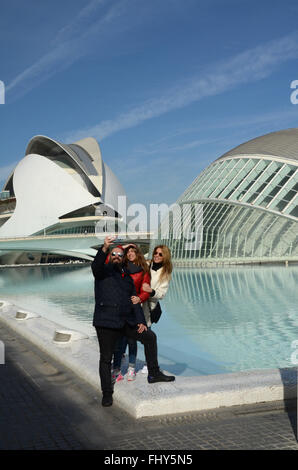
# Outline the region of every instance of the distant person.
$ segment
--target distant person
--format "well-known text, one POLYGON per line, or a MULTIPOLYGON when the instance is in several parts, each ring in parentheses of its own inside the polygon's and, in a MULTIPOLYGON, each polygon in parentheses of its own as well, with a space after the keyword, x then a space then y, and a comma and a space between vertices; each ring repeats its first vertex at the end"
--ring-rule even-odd
MULTIPOLYGON (((102 228, 103 233, 104 232, 107 232, 108 231, 107 228, 107 223, 106 221, 102 228)), ((103 217, 107 216, 107 211, 104 210, 102 213, 103 217)))
POLYGON ((111 372, 111 361, 117 340, 123 336, 139 340, 144 346, 146 359, 148 367, 148 383, 175 381, 175 377, 165 375, 159 368, 157 356, 157 342, 155 333, 147 329, 144 313, 139 303, 133 304, 131 298, 136 295, 134 283, 129 273, 122 263, 124 252, 119 246, 111 250, 109 263, 105 263, 109 249, 116 237, 107 236, 104 241, 104 245, 100 247, 91 265, 93 274, 95 278, 95 308, 93 320, 93 325, 96 329, 100 350, 99 371, 103 396, 102 397, 102 406, 111 406, 113 402, 113 390, 111 372))
MULTIPOLYGON (((171 274, 173 269, 170 249, 165 245, 159 245, 154 248, 149 268, 150 268, 150 276, 151 280, 150 284, 144 283, 142 287, 144 291, 150 294, 148 301, 144 303, 143 308, 146 322, 148 327, 151 328, 152 323, 151 318, 151 311, 154 310, 160 300, 164 298, 168 290, 171 279, 171 274)), ((148 371, 146 363, 141 371, 146 374, 148 371)))
MULTIPOLYGON (((122 247, 125 249, 124 254, 123 263, 133 280, 137 295, 131 298, 134 304, 140 303, 141 304, 149 298, 149 293, 143 290, 143 283, 150 284, 149 266, 140 248, 133 244, 125 245, 122 247)), ((128 344, 128 359, 129 361, 127 375, 127 380, 132 381, 135 379, 136 375, 137 341, 135 339, 124 337, 121 338, 116 347, 114 355, 112 380, 113 382, 122 380, 123 378, 121 371, 121 365, 122 359, 128 344)))

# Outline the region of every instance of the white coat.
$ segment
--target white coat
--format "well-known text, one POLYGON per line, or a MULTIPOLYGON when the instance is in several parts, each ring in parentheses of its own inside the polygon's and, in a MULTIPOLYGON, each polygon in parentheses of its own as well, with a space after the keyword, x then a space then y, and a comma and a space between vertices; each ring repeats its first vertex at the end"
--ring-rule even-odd
POLYGON ((147 301, 142 304, 147 325, 149 327, 152 325, 150 317, 150 310, 153 310, 157 303, 159 301, 164 298, 167 292, 169 285, 171 277, 166 277, 161 280, 160 279, 162 268, 161 268, 156 271, 151 268, 150 271, 151 278, 151 282, 150 287, 155 291, 155 295, 153 297, 149 297, 147 301))

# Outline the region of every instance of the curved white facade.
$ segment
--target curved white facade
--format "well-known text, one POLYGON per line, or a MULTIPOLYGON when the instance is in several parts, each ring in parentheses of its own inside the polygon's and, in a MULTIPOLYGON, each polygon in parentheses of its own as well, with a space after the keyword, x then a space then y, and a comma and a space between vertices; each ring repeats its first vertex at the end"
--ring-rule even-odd
POLYGON ((298 129, 288 129, 258 137, 242 144, 226 153, 212 163, 198 176, 177 201, 184 219, 176 218, 169 229, 169 238, 160 241, 169 245, 172 251, 172 256, 177 265, 198 265, 206 263, 228 263, 282 261, 298 261, 298 161, 298 129), (174 237, 178 227, 183 227, 183 237, 174 237))
POLYGON ((19 237, 28 236, 55 224, 59 222, 59 218, 65 214, 74 210, 100 201, 100 199, 93 196, 69 174, 54 163, 43 156, 31 154, 22 159, 15 169, 13 179, 14 190, 16 198, 16 209, 11 217, 0 229, 0 237, 19 237))
POLYGON ((118 207, 118 196, 125 195, 125 191, 118 179, 108 166, 104 162, 104 171, 105 177, 103 187, 103 193, 102 193, 105 204, 110 207, 114 208, 118 207))
MULTIPOLYGON (((28 144, 25 157, 20 161, 4 185, 3 191, 9 191, 10 195, 7 204, 3 201, 0 207, 0 238, 17 238, 41 235, 84 233, 94 232, 96 221, 103 217, 104 209, 108 208, 108 215, 117 218, 122 216, 117 213, 118 196, 126 196, 125 191, 118 179, 109 167, 102 160, 100 149, 95 139, 89 138, 74 143, 66 145, 44 136, 35 136, 28 144)), ((86 244, 82 250, 82 257, 86 257, 86 244)), ((64 251, 62 245, 60 253, 64 251)), ((90 249, 89 253, 95 250, 90 249)), ((56 247, 55 252, 59 252, 56 247)))

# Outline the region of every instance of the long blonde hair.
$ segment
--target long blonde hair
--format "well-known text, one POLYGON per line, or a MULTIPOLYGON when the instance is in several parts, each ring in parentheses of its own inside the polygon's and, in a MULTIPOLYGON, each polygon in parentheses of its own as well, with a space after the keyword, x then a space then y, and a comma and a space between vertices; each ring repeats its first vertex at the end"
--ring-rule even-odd
POLYGON ((152 258, 150 264, 150 268, 152 264, 154 259, 154 254, 158 248, 161 249, 163 255, 162 260, 162 269, 161 273, 160 278, 161 281, 165 279, 166 279, 170 280, 173 267, 171 259, 171 252, 167 245, 156 245, 152 253, 152 258))

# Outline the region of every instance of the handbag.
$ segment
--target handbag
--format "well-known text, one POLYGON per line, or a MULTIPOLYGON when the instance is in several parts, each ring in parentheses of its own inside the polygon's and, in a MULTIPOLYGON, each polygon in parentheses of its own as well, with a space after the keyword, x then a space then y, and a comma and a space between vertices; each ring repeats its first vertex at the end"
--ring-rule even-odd
POLYGON ((162 313, 161 307, 159 302, 157 302, 156 306, 151 310, 150 308, 150 315, 151 323, 157 323, 159 320, 162 313))

